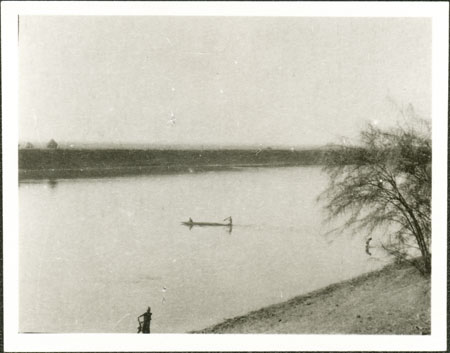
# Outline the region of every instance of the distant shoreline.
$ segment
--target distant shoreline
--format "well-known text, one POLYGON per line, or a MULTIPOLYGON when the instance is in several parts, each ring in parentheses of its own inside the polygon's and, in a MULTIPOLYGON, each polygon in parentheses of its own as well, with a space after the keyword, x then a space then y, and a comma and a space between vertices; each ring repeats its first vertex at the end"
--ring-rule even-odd
POLYGON ((184 173, 197 173, 211 171, 229 171, 252 167, 282 167, 314 165, 319 165, 324 151, 314 150, 299 151, 277 150, 263 150, 259 151, 245 150, 119 150, 81 150, 59 149, 55 150, 41 149, 30 149, 28 150, 19 150, 19 181, 50 179, 93 178, 135 175, 142 175, 184 173))
POLYGON ((190 167, 186 166, 147 166, 100 168, 61 169, 46 169, 24 170, 19 170, 19 181, 21 182, 50 179, 48 180, 65 179, 88 178, 114 177, 140 175, 156 175, 179 174, 191 174, 215 171, 233 171, 242 170, 248 168, 276 168, 302 166, 301 165, 281 164, 273 164, 269 165, 261 164, 249 164, 247 165, 210 165, 194 166, 190 167))

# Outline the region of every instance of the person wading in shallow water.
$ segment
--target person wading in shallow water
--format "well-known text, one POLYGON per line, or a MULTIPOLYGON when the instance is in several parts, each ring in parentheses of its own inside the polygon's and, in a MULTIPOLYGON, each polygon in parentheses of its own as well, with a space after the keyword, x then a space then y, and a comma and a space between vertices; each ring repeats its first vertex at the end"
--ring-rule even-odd
POLYGON ((138 329, 138 333, 150 334, 150 324, 152 313, 151 314, 151 309, 152 308, 148 307, 147 311, 143 314, 138 317, 139 326, 138 329), (139 320, 143 317, 143 321, 139 320))

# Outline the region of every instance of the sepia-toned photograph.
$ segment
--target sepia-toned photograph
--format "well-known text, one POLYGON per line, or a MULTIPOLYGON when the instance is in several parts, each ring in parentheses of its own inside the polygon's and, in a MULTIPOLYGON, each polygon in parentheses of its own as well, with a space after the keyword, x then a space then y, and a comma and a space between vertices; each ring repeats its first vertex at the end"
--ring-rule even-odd
POLYGON ((433 22, 430 16, 323 16, 113 15, 22 14, 17 17, 17 170, 18 334, 108 333, 113 334, 227 334, 360 335, 429 336, 433 333, 431 307, 433 292, 432 169, 435 162, 432 131, 447 127, 436 125, 433 114, 433 22))

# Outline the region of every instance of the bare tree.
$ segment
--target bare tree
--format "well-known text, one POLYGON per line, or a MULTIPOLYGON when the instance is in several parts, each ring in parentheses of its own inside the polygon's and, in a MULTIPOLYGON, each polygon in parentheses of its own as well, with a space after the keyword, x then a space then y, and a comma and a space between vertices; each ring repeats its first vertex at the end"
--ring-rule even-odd
POLYGON ((389 130, 383 130, 370 124, 361 134, 361 144, 354 146, 343 145, 330 150, 326 153, 324 170, 329 174, 330 180, 328 187, 320 198, 327 200, 326 208, 330 219, 342 216, 347 220, 339 229, 351 228, 355 231, 367 230, 369 235, 377 228, 385 225, 388 233, 382 242, 382 247, 399 260, 405 260, 413 262, 423 274, 431 273, 431 130, 428 122, 422 121, 421 127, 399 127, 389 130))

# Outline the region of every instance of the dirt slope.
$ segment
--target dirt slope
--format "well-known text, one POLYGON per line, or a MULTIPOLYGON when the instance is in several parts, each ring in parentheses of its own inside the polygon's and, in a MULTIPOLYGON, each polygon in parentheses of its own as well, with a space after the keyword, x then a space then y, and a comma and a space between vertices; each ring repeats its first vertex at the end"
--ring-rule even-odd
POLYGON ((430 279, 422 276, 415 268, 405 265, 390 265, 381 270, 364 275, 351 280, 335 284, 309 294, 300 296, 283 303, 270 306, 250 313, 246 315, 230 319, 219 324, 195 333, 278 333, 313 334, 430 334, 430 279))

